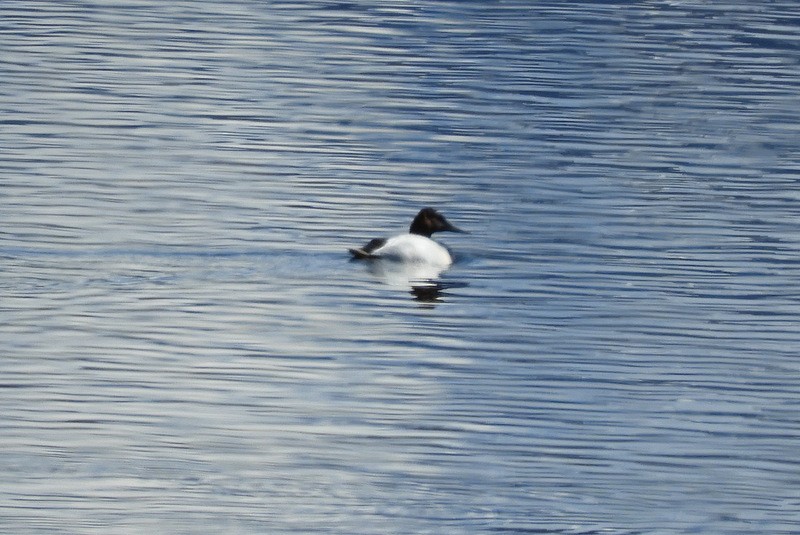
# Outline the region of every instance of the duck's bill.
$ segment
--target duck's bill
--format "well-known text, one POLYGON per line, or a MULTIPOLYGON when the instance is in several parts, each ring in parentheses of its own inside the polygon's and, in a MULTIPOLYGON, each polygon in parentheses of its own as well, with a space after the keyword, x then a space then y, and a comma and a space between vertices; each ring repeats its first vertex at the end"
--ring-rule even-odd
POLYGON ((447 226, 446 230, 451 232, 469 234, 469 232, 465 230, 459 228, 453 225, 448 223, 448 228, 447 226))

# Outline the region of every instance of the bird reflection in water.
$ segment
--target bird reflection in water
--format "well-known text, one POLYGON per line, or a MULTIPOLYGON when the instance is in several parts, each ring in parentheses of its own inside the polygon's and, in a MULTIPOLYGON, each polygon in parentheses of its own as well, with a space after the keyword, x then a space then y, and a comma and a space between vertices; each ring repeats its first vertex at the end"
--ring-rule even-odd
POLYGON ((435 303, 441 301, 447 290, 468 286, 464 283, 438 280, 440 276, 447 268, 425 264, 410 264, 379 260, 374 260, 368 264, 367 271, 389 286, 409 289, 409 293, 418 301, 422 303, 435 303))

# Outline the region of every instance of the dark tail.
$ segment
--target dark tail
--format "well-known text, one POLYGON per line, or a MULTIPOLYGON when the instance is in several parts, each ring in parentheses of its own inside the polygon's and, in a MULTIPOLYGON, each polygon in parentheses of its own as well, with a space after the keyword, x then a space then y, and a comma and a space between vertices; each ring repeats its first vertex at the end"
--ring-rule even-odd
POLYGON ((362 260, 363 259, 372 259, 379 258, 371 253, 384 245, 388 241, 384 238, 376 238, 371 240, 363 248, 354 248, 348 249, 353 256, 354 259, 362 260))
POLYGON ((352 248, 347 250, 352 254, 354 259, 361 260, 377 258, 375 256, 361 249, 352 248))

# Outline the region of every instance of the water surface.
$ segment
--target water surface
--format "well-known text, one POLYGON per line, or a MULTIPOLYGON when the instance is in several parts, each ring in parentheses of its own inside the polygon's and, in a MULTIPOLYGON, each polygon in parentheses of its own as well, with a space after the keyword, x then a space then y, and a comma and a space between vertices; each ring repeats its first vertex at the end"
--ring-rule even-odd
POLYGON ((7 533, 794 533, 800 530, 800 323, 800 148, 799 11, 793 3, 610 3, 318 2, 142 2, 36 2, 0 7, 0 444, 0 528, 7 533), (346 249, 381 234, 402 231, 420 207, 433 205, 472 234, 442 236, 458 259, 433 292, 386 280, 348 258, 346 249))

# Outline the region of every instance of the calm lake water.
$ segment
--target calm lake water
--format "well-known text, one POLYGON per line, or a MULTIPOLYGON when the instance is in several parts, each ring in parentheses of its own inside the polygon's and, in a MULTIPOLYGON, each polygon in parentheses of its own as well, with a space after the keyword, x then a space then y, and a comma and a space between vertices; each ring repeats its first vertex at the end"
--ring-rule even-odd
POLYGON ((296 533, 788 534, 800 531, 800 9, 795 2, 399 2, 101 1, 3 3, 0 15, 0 532, 17 534, 296 533), (432 287, 388 277, 348 259, 347 248, 407 227, 415 212, 430 204, 471 234, 441 236, 458 260, 432 287))

